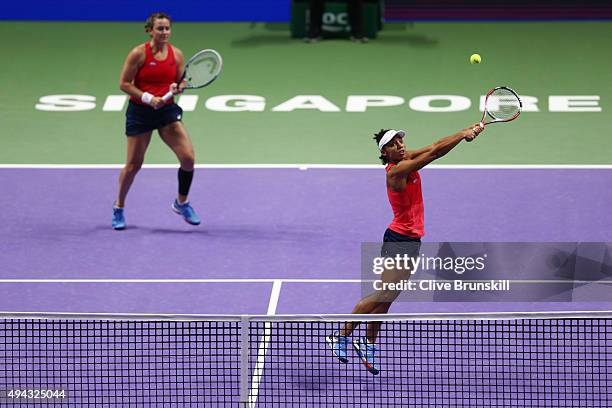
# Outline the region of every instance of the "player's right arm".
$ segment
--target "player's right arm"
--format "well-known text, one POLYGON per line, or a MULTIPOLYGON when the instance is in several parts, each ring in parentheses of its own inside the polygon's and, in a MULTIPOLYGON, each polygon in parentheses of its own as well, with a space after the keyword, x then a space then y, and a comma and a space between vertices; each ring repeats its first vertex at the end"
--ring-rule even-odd
MULTIPOLYGON (((134 80, 139 70, 145 62, 146 55, 144 45, 139 45, 130 51, 124 63, 120 76, 120 89, 124 92, 133 97, 142 100, 144 92, 134 85, 134 80)), ((150 103, 156 109, 164 105, 163 100, 159 97, 153 97, 150 103)))
POLYGON ((401 191, 405 184, 406 176, 412 172, 419 170, 435 160, 445 155, 463 140, 471 141, 483 130, 476 124, 473 125, 458 132, 453 135, 445 137, 428 146, 418 150, 408 152, 404 155, 405 159, 401 161, 387 172, 387 178, 390 185, 394 190, 401 191))

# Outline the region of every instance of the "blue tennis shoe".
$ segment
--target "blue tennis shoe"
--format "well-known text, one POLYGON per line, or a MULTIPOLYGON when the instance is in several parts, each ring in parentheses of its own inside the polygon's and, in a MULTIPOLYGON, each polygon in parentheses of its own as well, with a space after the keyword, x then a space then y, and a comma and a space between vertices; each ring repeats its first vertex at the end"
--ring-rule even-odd
POLYGON ((353 341, 353 345, 361 360, 369 372, 375 375, 379 374, 380 371, 376 363, 375 358, 375 354, 378 348, 373 344, 368 343, 366 337, 361 338, 353 341))
POLYGON ((338 332, 333 333, 333 334, 326 337, 326 340, 334 355, 338 360, 344 363, 348 363, 347 350, 347 346, 349 342, 348 337, 339 335, 338 332))
POLYGON ((122 230, 126 228, 126 224, 124 214, 124 210, 123 208, 113 207, 112 228, 116 230, 122 230))
POLYGON ((198 225, 202 222, 191 206, 188 201, 180 205, 176 198, 172 205, 172 210, 176 213, 182 216, 184 220, 188 223, 192 225, 198 225))

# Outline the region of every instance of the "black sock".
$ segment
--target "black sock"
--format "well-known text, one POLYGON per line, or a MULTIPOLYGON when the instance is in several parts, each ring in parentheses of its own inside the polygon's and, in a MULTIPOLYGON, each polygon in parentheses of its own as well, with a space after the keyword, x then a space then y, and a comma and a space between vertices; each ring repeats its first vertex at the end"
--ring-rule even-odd
POLYGON ((180 195, 187 196, 189 192, 193 177, 194 171, 186 171, 179 167, 178 174, 179 190, 178 190, 180 195))

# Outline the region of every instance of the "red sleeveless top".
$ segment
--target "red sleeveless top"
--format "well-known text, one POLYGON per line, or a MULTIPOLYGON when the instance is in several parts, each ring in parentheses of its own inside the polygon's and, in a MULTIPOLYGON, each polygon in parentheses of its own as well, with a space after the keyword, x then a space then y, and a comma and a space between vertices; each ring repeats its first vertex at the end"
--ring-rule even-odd
MULTIPOLYGON (((134 82, 135 86, 144 92, 148 92, 157 97, 161 97, 167 93, 171 84, 176 81, 177 67, 172 45, 168 44, 167 57, 162 61, 155 59, 152 52, 149 41, 145 45, 145 59, 144 63, 137 73, 134 82)), ((148 106, 139 99, 132 97, 131 100, 138 104, 148 106)), ((172 97, 166 104, 174 103, 172 97)))
MULTIPOLYGON (((421 238, 424 234, 424 210, 421 186, 421 179, 417 170, 407 175, 406 186, 401 192, 392 191, 394 190, 387 186, 387 195, 393 211, 394 217, 392 223, 388 226, 392 231, 415 238, 421 238)), ((388 172, 395 164, 387 164, 386 171, 388 172)))

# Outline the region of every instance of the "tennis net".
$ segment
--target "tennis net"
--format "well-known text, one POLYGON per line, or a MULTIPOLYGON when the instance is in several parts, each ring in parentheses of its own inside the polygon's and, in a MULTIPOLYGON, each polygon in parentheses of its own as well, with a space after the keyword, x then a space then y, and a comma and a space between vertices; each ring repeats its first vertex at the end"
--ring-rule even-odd
POLYGON ((245 316, 49 314, 0 314, 0 405, 33 406, 267 407, 371 407, 398 406, 427 407, 612 407, 612 312, 574 312, 570 313, 512 313, 478 314, 245 316), (365 367, 352 343, 365 335, 368 323, 382 321, 375 357, 380 373, 374 376, 365 367), (347 345, 347 363, 340 362, 333 354, 325 338, 341 328, 347 322, 360 322, 347 345))

